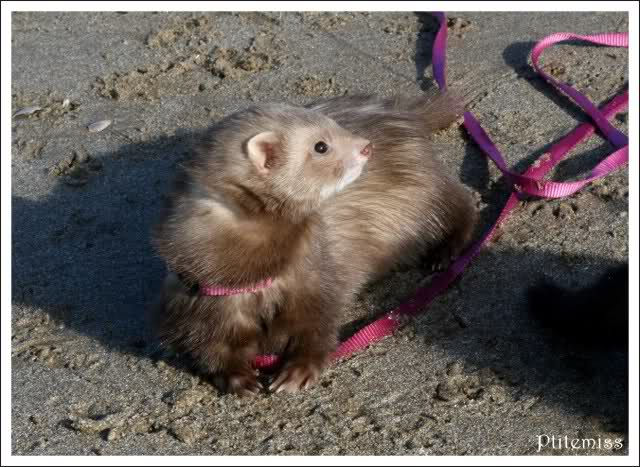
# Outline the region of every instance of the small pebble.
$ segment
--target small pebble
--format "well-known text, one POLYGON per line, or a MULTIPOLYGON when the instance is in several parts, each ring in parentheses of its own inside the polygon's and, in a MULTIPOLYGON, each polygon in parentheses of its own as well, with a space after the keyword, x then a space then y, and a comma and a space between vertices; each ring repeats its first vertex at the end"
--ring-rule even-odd
POLYGON ((447 365, 447 375, 450 376, 458 376, 463 374, 463 366, 461 362, 457 361, 451 363, 447 365))
POLYGON ((14 118, 20 116, 28 116, 42 110, 42 107, 36 106, 30 106, 21 109, 16 112, 13 116, 14 118))
POLYGON ((460 390, 455 382, 451 381, 446 381, 438 384, 436 388, 436 397, 443 401, 450 401, 458 399, 460 395, 460 390))
POLYGON ((102 131, 111 125, 112 121, 110 120, 102 120, 93 123, 87 126, 87 129, 91 132, 100 132, 102 131))

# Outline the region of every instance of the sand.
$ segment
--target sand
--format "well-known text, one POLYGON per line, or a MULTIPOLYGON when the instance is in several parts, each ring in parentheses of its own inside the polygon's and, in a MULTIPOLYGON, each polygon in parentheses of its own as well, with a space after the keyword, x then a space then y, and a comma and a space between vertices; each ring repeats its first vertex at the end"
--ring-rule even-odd
MULTIPOLYGON (((18 455, 227 454, 607 455, 627 453, 627 354, 621 351, 580 349, 551 342, 527 313, 525 290, 545 276, 571 288, 591 283, 607 266, 628 260, 628 175, 624 168, 565 200, 524 202, 455 286, 394 336, 327 370, 317 387, 296 395, 262 395, 248 400, 220 394, 206 379, 186 369, 180 358, 160 352, 148 330, 143 312, 158 290, 165 268, 150 246, 149 231, 158 214, 176 166, 188 155, 189 138, 226 114, 256 102, 287 100, 297 104, 344 93, 417 94, 431 86, 430 53, 436 22, 430 15, 409 13, 192 13, 14 13, 12 21, 12 111, 38 105, 42 110, 12 120, 13 307, 12 314, 12 451, 18 455), (538 436, 622 440, 621 450, 538 448, 538 436), (113 121, 103 132, 88 132, 86 126, 100 120, 113 121)), ((582 34, 628 30, 627 15, 622 13, 450 13, 449 75, 474 93, 470 107, 513 167, 522 170, 585 116, 536 77, 527 61, 533 43, 549 33, 567 30, 582 34)), ((627 79, 627 50, 568 44, 544 52, 545 69, 580 88, 599 105, 621 90, 627 79)), ((440 157, 475 195, 485 228, 509 194, 505 182, 458 127, 436 136, 440 157)), ((423 270, 407 268, 367 288, 357 306, 344 316, 347 331, 353 319, 369 319, 401 302, 431 277, 423 270)), ((567 181, 584 175, 613 147, 596 136, 556 169, 554 178, 567 181)), ((613 121, 626 132, 626 113, 613 121)))

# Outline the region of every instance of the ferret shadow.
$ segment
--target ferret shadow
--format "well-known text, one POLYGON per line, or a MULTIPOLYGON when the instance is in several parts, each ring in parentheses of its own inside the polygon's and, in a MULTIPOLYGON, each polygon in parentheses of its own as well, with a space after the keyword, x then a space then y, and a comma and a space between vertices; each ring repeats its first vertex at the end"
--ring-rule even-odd
POLYGON ((14 304, 22 307, 20 313, 30 313, 42 308, 55 322, 96 340, 106 347, 117 351, 147 357, 155 351, 148 327, 145 313, 157 295, 164 273, 164 265, 154 252, 150 242, 151 226, 157 221, 176 166, 188 152, 194 134, 186 132, 145 142, 126 144, 113 153, 91 154, 91 160, 100 162, 101 170, 89 174, 85 185, 69 186, 62 177, 46 198, 37 200, 12 196, 12 293, 14 304))
MULTIPOLYGON (((14 305, 22 315, 44 311, 55 321, 76 332, 95 340, 108 349, 150 359, 160 358, 144 314, 159 290, 165 271, 163 263, 154 253, 149 240, 150 228, 157 219, 175 167, 189 150, 190 133, 141 143, 124 145, 117 152, 94 155, 104 166, 83 187, 72 187, 60 182, 45 199, 34 200, 14 196, 12 200, 13 239, 12 288, 14 305)), ((428 346, 440 346, 455 360, 460 360, 469 368, 491 366, 510 379, 521 380, 522 394, 544 395, 546 401, 554 403, 573 413, 604 417, 617 427, 626 422, 626 352, 584 349, 577 351, 561 345, 552 345, 526 311, 525 290, 549 271, 561 271, 575 283, 586 282, 598 271, 611 265, 604 257, 575 258, 539 251, 513 251, 493 253, 490 247, 471 266, 464 279, 443 295, 444 302, 455 296, 455 307, 435 306, 425 316, 408 324, 422 334, 428 346), (568 395, 548 388, 566 387, 573 384, 568 395), (571 269, 566 264, 574 262, 586 267, 571 269)), ((356 317, 342 328, 345 336, 409 296, 412 288, 398 287, 404 293, 390 298, 380 291, 401 279, 393 274, 388 278, 367 288, 379 298, 372 315, 356 317)), ((429 276, 427 266, 410 269, 421 277, 429 276)))

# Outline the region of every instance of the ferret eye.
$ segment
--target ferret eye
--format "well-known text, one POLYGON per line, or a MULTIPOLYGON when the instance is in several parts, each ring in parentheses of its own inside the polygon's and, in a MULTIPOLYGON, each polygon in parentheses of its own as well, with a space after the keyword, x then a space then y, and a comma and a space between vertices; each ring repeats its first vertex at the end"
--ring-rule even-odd
POLYGON ((325 142, 321 141, 320 141, 316 143, 314 147, 315 152, 322 154, 326 153, 328 151, 329 147, 325 142))

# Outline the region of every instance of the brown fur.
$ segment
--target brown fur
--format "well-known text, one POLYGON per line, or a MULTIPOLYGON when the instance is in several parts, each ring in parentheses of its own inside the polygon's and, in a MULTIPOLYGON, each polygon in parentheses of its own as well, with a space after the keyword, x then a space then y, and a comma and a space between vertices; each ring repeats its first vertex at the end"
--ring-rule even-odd
POLYGON ((158 335, 168 345, 191 355, 203 370, 219 375, 229 390, 242 394, 256 392, 261 388, 248 362, 261 350, 284 350, 285 366, 271 389, 293 391, 314 383, 337 342, 337 325, 341 310, 350 303, 356 291, 397 264, 427 250, 446 247, 447 255, 457 253, 469 238, 475 217, 469 196, 433 156, 427 139, 434 130, 450 125, 460 114, 459 106, 448 96, 386 100, 358 96, 338 98, 303 109, 282 105, 263 106, 232 115, 215 128, 180 175, 165 216, 154 232, 155 247, 176 275, 169 274, 155 318, 158 335), (338 149, 373 142, 373 156, 358 179, 346 178, 350 156, 318 158, 311 155, 308 142, 315 139, 331 140, 338 149), (268 277, 275 279, 272 287, 253 293, 224 297, 199 297, 189 285, 211 283, 235 287, 252 285, 268 277), (263 154, 265 175, 247 160, 247 141, 263 132, 277 132, 276 144, 266 144, 263 154))
POLYGON ((228 390, 242 394, 260 389, 249 363, 257 353, 268 347, 286 351, 288 363, 274 389, 295 390, 314 381, 336 345, 337 318, 343 306, 340 281, 327 243, 326 226, 316 210, 356 159, 363 163, 364 156, 354 156, 369 142, 350 134, 326 117, 308 110, 279 105, 272 105, 248 110, 232 116, 213 129, 179 176, 169 205, 153 236, 156 248, 173 272, 168 277, 154 318, 156 329, 163 343, 191 355, 204 371, 218 375, 228 390), (274 278, 273 286, 253 293, 230 296, 204 297, 192 292, 192 284, 210 284, 238 287, 253 285, 267 278, 274 278), (313 141, 326 140, 333 147, 327 155, 312 155, 313 141), (257 148, 264 157, 257 167, 250 159, 251 147, 257 148), (252 146, 255 135, 268 135, 252 146))
POLYGON ((429 139, 433 132, 448 127, 461 115, 463 110, 460 101, 451 95, 441 94, 412 99, 406 98, 380 99, 367 96, 339 97, 310 107, 322 112, 350 131, 372 141, 375 155, 358 181, 323 206, 322 215, 328 227, 329 240, 343 278, 352 292, 356 292, 367 282, 380 276, 401 262, 413 261, 425 252, 435 252, 445 264, 452 257, 456 257, 471 238, 476 219, 476 213, 469 193, 444 168, 434 155, 429 139))

